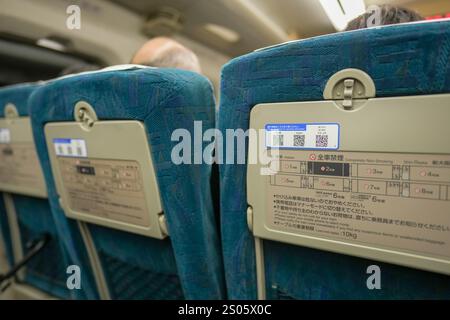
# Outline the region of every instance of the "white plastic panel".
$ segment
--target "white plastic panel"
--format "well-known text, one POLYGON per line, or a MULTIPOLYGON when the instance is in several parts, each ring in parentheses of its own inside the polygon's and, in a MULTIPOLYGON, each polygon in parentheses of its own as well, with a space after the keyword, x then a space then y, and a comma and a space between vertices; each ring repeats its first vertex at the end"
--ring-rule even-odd
POLYGON ((0 191, 43 198, 47 198, 47 193, 45 181, 35 146, 29 117, 21 117, 19 118, 0 119, 0 191))
MULTIPOLYGON (((261 175, 262 163, 248 165, 248 202, 253 210, 253 232, 256 237, 283 242, 393 263, 446 274, 450 274, 450 139, 450 127, 447 122, 450 117, 450 95, 371 99, 355 110, 345 111, 332 101, 295 103, 265 104, 255 106, 251 114, 250 126, 254 129, 267 131, 265 136, 287 145, 268 145, 266 153, 274 157, 268 166, 275 171, 273 175, 261 175), (316 131, 314 141, 307 144, 308 125, 321 123, 324 127, 316 131), (338 149, 334 150, 328 144, 335 144, 336 139, 329 136, 337 134, 327 127, 330 123, 339 125, 338 149)), ((250 137, 250 154, 259 145, 250 137)))
POLYGON ((50 123, 45 126, 47 145, 51 161, 52 169, 61 203, 67 216, 79 220, 156 238, 162 239, 166 236, 162 231, 159 224, 159 218, 162 213, 162 208, 148 141, 144 125, 137 121, 97 121, 91 128, 87 128, 78 122, 50 123))

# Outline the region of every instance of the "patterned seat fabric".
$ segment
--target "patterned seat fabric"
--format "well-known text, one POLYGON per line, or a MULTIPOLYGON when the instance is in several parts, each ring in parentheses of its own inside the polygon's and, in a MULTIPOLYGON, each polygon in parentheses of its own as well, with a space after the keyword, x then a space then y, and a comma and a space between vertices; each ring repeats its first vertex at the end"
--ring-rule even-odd
POLYGON ((172 132, 176 129, 187 129, 190 133, 194 133, 194 121, 202 121, 203 129, 213 128, 215 123, 214 102, 211 84, 201 75, 179 70, 146 68, 133 68, 126 70, 108 70, 75 76, 51 82, 36 92, 32 98, 32 109, 33 127, 38 151, 49 186, 49 194, 51 205, 67 247, 73 246, 72 240, 65 235, 69 221, 59 205, 50 165, 43 128, 47 122, 73 121, 74 105, 80 101, 85 101, 92 105, 100 121, 117 120, 138 120, 145 124, 163 207, 167 220, 170 236, 163 241, 91 224, 88 225, 99 256, 110 294, 113 299, 220 299, 225 297, 221 251, 209 186, 210 182, 211 166, 206 164, 192 165, 175 165, 171 160, 171 150, 178 142, 171 141, 172 132))
MULTIPOLYGON (((66 281, 66 267, 71 264, 68 259, 67 252, 64 251, 50 207, 48 199, 44 199, 21 195, 16 194, 12 194, 13 201, 17 218, 24 255, 28 252, 31 244, 35 241, 42 238, 44 234, 50 235, 50 240, 46 247, 26 265, 26 270, 24 282, 37 288, 55 297, 64 299, 77 298, 84 298, 85 296, 79 292, 67 290, 66 281)), ((7 87, 0 89, 0 116, 4 118, 4 107, 8 104, 13 104, 21 117, 29 116, 29 107, 28 103, 30 95, 40 86, 36 84, 25 84, 7 87)), ((2 196, 0 207, 0 221, 3 238, 6 245, 7 256, 11 266, 19 261, 15 261, 12 250, 12 241, 6 211, 2 196)))
MULTIPOLYGON (((332 75, 341 70, 351 68, 363 70, 371 76, 375 83, 378 97, 382 97, 450 93, 450 21, 399 25, 340 33, 288 43, 259 51, 234 59, 223 68, 222 77, 221 102, 217 125, 224 135, 226 129, 248 129, 251 108, 260 103, 267 103, 323 100, 323 92, 326 84, 332 75)), ((298 299, 397 299, 450 298, 450 277, 358 258, 268 241, 264 241, 265 269, 267 296, 273 299, 293 298, 298 299), (376 263, 383 271, 383 282, 389 284, 381 290, 366 290, 366 266, 376 263)), ((246 194, 246 165, 225 165, 220 166, 222 232, 225 272, 229 297, 233 299, 256 299, 255 256, 253 238, 247 227, 246 216, 247 203, 246 194)))

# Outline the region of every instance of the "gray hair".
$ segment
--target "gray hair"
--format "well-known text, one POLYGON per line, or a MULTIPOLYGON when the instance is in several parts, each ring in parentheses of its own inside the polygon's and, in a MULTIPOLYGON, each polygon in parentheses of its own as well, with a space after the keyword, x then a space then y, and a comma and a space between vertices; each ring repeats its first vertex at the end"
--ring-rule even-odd
POLYGON ((192 52, 180 46, 171 46, 164 50, 161 50, 153 57, 144 63, 144 65, 155 67, 166 68, 175 68, 195 71, 200 73, 201 71, 199 61, 196 55, 192 52))

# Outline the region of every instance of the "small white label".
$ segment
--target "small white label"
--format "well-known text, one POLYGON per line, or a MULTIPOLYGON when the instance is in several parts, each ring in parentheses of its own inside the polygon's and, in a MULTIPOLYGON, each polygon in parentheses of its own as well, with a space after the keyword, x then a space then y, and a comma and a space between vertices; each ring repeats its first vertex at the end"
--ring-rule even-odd
POLYGON ((268 124, 265 126, 266 134, 266 147, 284 149, 320 150, 335 150, 339 149, 339 144, 340 126, 336 123, 305 123, 301 124, 268 124))
POLYGON ((0 143, 7 144, 11 142, 10 130, 6 128, 0 128, 0 143))
POLYGON ((56 155, 66 157, 87 157, 87 149, 85 140, 79 139, 54 139, 53 141, 56 155))

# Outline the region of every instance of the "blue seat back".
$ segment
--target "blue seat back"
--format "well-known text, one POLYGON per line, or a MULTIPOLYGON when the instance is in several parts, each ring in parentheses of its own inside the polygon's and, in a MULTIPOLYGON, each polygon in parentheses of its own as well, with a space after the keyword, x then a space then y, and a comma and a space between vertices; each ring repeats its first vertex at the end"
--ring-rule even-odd
MULTIPOLYGON (((375 81, 377 97, 388 97, 450 93, 450 21, 400 25, 341 33, 288 43, 262 50, 235 59, 223 67, 221 99, 217 126, 224 135, 226 129, 248 129, 251 110, 256 104, 323 100, 324 88, 332 75, 344 69, 353 68, 365 71, 375 81)), ((274 299, 391 299, 450 298, 450 277, 364 259, 269 241, 264 241, 265 271, 267 298, 274 299), (368 290, 365 285, 368 275, 364 272, 370 264, 378 264, 383 271, 383 283, 389 284, 381 290, 368 290)), ((220 166, 222 234, 225 270, 228 292, 230 299, 253 299, 257 297, 254 239, 247 226, 246 164, 225 164, 220 166)))
POLYGON ((197 74, 180 70, 145 68, 97 72, 65 78, 49 83, 32 96, 32 121, 37 146, 47 181, 51 206, 67 247, 74 246, 66 231, 70 222, 59 205, 44 134, 44 124, 51 122, 72 121, 76 102, 85 101, 93 107, 100 121, 117 120, 136 120, 144 123, 149 143, 164 213, 166 217, 170 236, 164 240, 160 240, 92 224, 88 224, 100 261, 111 299, 222 299, 225 294, 220 243, 216 230, 217 226, 214 215, 209 186, 211 168, 208 164, 190 165, 186 164, 176 165, 171 161, 171 150, 178 143, 170 140, 174 129, 187 129, 192 135, 195 121, 202 121, 204 130, 214 127, 214 100, 210 81, 197 74))
MULTIPOLYGON (((85 297, 79 292, 69 290, 66 285, 66 269, 71 263, 62 245, 50 207, 48 199, 40 198, 17 194, 12 194, 13 203, 16 212, 23 252, 25 255, 29 250, 29 245, 34 241, 40 238, 45 234, 50 235, 51 239, 45 248, 26 265, 25 282, 55 297, 65 299, 85 297)), ((30 95, 40 86, 36 84, 23 84, 2 88, 0 91, 0 117, 4 117, 4 107, 8 104, 13 104, 16 108, 20 117, 29 117, 29 107, 28 103, 30 95)), ((11 266, 18 262, 14 257, 13 252, 13 245, 5 206, 2 197, 0 201, 0 218, 1 228, 9 261, 11 266)))

